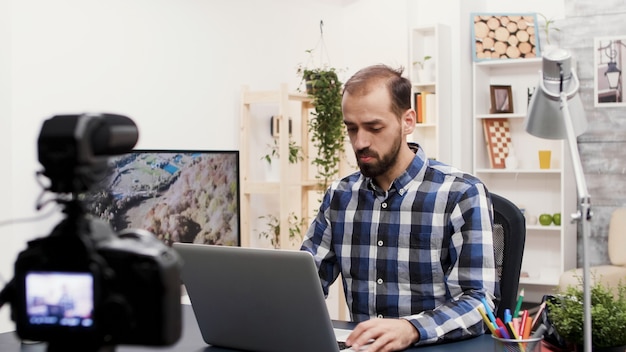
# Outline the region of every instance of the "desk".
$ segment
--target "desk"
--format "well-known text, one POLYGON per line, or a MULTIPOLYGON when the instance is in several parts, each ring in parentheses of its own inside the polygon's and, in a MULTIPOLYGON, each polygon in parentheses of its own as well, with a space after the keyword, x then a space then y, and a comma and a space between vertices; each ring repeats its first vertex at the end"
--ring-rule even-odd
MULTIPOLYGON (((124 346, 118 346, 115 352, 146 352, 150 351, 171 352, 233 352, 234 350, 208 346, 202 339, 193 311, 189 305, 183 305, 183 330, 181 338, 175 345, 165 348, 155 348, 124 346)), ((406 351, 435 352, 446 352, 452 349, 457 352, 493 351, 493 341, 490 335, 484 335, 463 341, 444 344, 427 346, 416 348, 412 348, 406 351)), ((13 332, 0 334, 0 351, 5 352, 46 352, 46 344, 42 343, 30 345, 21 345, 17 337, 13 332)), ((334 324, 336 328, 349 328, 354 323, 335 321, 334 324)))

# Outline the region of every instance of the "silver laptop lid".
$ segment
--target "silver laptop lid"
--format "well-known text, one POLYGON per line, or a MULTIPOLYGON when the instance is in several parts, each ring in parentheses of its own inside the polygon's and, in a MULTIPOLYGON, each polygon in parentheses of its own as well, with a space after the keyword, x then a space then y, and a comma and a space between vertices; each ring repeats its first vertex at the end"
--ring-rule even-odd
POLYGON ((188 293, 204 341, 211 345, 237 349, 260 351, 285 352, 302 351, 306 352, 339 351, 313 259, 310 253, 301 251, 250 248, 194 244, 174 243, 174 247, 183 259, 182 278, 188 293))

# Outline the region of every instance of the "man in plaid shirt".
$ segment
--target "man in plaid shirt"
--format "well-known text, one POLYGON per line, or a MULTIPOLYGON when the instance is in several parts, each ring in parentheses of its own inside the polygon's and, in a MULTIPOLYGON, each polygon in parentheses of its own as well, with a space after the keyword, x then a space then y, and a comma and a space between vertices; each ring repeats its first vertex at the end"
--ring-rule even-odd
POLYGON ((483 321, 477 308, 483 298, 492 306, 496 279, 492 235, 492 207, 488 191, 481 181, 448 165, 429 159, 419 145, 404 142, 413 131, 416 123, 416 113, 411 107, 411 82, 401 76, 402 70, 395 70, 383 65, 375 65, 360 70, 345 83, 342 105, 344 120, 360 171, 333 183, 326 192, 318 213, 307 233, 301 249, 314 254, 324 294, 341 273, 347 302, 353 321, 360 322, 345 342, 356 350, 369 342, 368 352, 401 350, 415 344, 427 344, 471 337, 484 332, 483 321))

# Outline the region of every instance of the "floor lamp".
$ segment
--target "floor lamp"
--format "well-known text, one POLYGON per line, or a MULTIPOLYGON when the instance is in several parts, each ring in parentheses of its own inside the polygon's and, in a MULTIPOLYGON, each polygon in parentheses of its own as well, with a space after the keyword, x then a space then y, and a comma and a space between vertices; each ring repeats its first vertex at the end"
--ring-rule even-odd
POLYGON ((575 73, 571 69, 571 56, 567 51, 560 49, 553 49, 544 55, 540 73, 539 88, 535 90, 530 102, 525 122, 526 131, 535 136, 546 139, 566 139, 568 144, 572 159, 578 195, 580 203, 577 212, 572 215, 573 220, 582 223, 583 255, 583 314, 584 352, 591 352, 592 338, 590 277, 589 260, 587 252, 590 233, 590 223, 592 215, 589 195, 578 149, 576 137, 586 130, 587 124, 581 99, 578 94, 579 81, 575 73))

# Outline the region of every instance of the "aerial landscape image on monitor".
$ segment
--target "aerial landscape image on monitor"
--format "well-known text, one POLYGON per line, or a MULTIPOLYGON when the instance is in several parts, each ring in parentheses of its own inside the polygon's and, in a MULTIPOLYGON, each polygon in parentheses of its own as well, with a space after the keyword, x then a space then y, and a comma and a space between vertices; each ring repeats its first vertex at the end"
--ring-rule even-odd
POLYGON ((109 173, 85 195, 85 202, 88 212, 108 221, 116 232, 130 227, 148 230, 169 246, 174 242, 226 245, 234 246, 239 245, 239 176, 238 151, 158 151, 138 150, 110 159, 111 164, 109 173))

